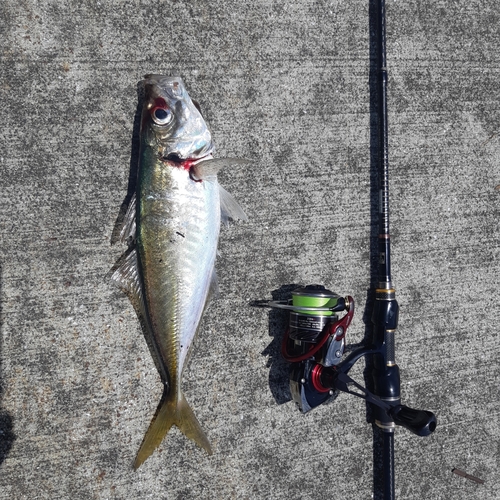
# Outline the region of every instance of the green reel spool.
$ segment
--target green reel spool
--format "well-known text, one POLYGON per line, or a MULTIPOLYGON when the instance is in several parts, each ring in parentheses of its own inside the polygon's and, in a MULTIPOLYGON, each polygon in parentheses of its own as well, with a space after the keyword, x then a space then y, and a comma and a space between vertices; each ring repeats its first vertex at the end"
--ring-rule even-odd
POLYGON ((291 292, 292 296, 292 306, 297 307, 296 311, 302 314, 325 316, 330 316, 335 315, 334 310, 338 304, 338 300, 340 296, 320 285, 309 285, 295 290, 291 292))
POLYGON ((321 337, 323 331, 328 323, 337 319, 336 310, 341 297, 320 285, 310 285, 292 291, 292 300, 290 316, 290 328, 289 335, 291 339, 300 342, 305 342, 316 343, 321 337))

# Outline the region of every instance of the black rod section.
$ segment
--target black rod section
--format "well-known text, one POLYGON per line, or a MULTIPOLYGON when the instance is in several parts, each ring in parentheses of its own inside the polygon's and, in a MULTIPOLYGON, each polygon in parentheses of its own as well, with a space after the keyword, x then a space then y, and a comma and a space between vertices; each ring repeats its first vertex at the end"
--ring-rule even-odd
MULTIPOLYGON (((375 288, 375 303, 372 317, 373 329, 373 344, 378 353, 374 355, 374 391, 376 395, 392 404, 399 404, 400 392, 399 370, 395 361, 395 332, 397 328, 399 310, 392 282, 390 266, 389 204, 389 170, 388 147, 387 92, 386 37, 385 0, 378 0, 377 25, 377 39, 378 115, 379 148, 378 155, 379 162, 378 169, 379 207, 379 229, 378 282, 375 288)), ((379 413, 378 423, 382 424, 381 428, 388 430, 394 427, 393 421, 389 416, 379 413)))
MULTIPOLYGON (((395 333, 397 326, 399 310, 392 283, 390 251, 389 206, 389 169, 387 95, 386 30, 385 0, 377 0, 377 34, 376 38, 377 70, 378 128, 378 190, 379 199, 378 228, 378 280, 375 291, 375 303, 372 317, 373 329, 373 344, 378 352, 373 355, 372 372, 374 393, 383 401, 391 405, 400 405, 400 382, 399 369, 395 361, 395 333)), ((380 407, 372 405, 376 425, 383 431, 383 472, 384 500, 394 500, 395 483, 394 472, 394 434, 395 423, 389 412, 385 411, 380 407)))
POLYGON ((394 433, 383 432, 383 448, 384 446, 383 455, 384 481, 384 500, 391 500, 395 499, 395 489, 394 466, 394 433))
POLYGON ((379 128, 379 159, 380 163, 379 176, 379 279, 381 283, 391 283, 390 255, 389 207, 389 173, 388 142, 387 97, 387 81, 388 77, 387 73, 386 56, 386 33, 385 0, 379 0, 377 48, 378 59, 378 106, 379 128))

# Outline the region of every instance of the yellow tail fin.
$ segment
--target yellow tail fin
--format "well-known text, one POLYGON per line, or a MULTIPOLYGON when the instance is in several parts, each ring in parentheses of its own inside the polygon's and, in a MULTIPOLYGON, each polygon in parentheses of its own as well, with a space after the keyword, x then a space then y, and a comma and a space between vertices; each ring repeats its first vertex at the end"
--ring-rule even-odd
POLYGON ((182 394, 179 399, 176 394, 170 394, 163 397, 161 402, 145 436, 134 463, 134 469, 137 469, 153 452, 160 444, 172 426, 175 425, 183 432, 185 436, 192 440, 211 455, 212 453, 211 446, 205 434, 186 400, 182 394))

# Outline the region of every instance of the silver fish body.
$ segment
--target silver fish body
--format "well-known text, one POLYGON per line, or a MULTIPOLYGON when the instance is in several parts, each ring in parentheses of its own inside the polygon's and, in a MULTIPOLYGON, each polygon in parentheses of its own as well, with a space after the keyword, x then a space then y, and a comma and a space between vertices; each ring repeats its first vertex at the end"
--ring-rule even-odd
POLYGON ((165 387, 164 395, 139 451, 134 466, 139 467, 161 442, 172 425, 176 425, 184 434, 211 454, 210 444, 182 393, 181 384, 183 371, 204 310, 217 289, 217 279, 214 271, 222 209, 223 217, 246 218, 242 210, 217 183, 216 172, 229 161, 212 159, 213 147, 210 133, 197 107, 190 98, 181 79, 149 74, 144 81, 145 99, 142 117, 140 154, 137 189, 125 218, 122 241, 133 239, 135 246, 112 278, 126 290, 142 316, 156 353, 165 387))
POLYGON ((137 218, 137 250, 140 273, 143 281, 143 291, 148 314, 149 326, 162 360, 168 369, 170 387, 180 392, 180 377, 207 299, 211 285, 215 286, 214 268, 220 224, 220 200, 217 182, 193 182, 188 171, 157 160, 149 172, 141 176, 137 218))

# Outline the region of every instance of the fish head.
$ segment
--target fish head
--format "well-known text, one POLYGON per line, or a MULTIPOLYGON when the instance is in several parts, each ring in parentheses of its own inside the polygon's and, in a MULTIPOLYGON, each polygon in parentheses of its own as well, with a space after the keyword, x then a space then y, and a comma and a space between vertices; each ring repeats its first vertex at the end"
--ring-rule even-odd
POLYGON ((148 146, 158 148, 158 153, 162 159, 177 162, 202 158, 214 152, 214 148, 210 132, 197 106, 191 99, 180 77, 172 77, 157 75, 146 75, 143 81, 145 96, 142 118, 141 136, 148 146))

